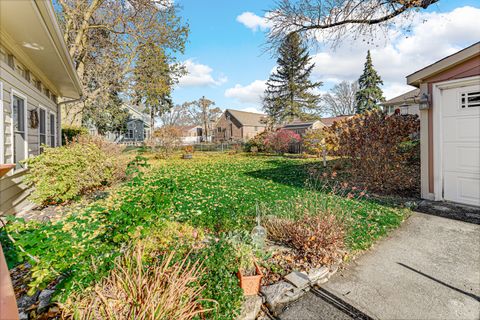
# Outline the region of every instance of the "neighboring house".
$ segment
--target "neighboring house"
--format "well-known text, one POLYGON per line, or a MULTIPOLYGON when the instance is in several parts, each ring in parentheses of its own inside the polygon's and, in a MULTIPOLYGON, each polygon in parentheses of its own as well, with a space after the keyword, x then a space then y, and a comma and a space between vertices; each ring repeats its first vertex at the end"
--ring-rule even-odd
POLYGON ((61 144, 61 117, 59 97, 78 99, 81 95, 81 85, 71 60, 61 32, 56 20, 54 9, 50 1, 36 0, 25 0, 21 1, 0 1, 0 164, 16 164, 15 170, 5 177, 0 179, 0 214, 10 214, 15 213, 30 204, 26 199, 29 194, 29 188, 22 183, 22 177, 25 173, 26 169, 22 161, 41 152, 41 145, 57 146, 61 144))
POLYGON ((125 143, 132 142, 142 142, 149 138, 151 133, 151 125, 150 116, 140 110, 136 107, 125 105, 130 115, 127 121, 126 126, 126 131, 122 137, 120 141, 125 143))
POLYGON ((408 76, 407 83, 420 89, 419 99, 421 128, 420 132, 421 142, 421 193, 423 198, 435 200, 444 200, 480 206, 480 42, 477 43, 428 66, 408 76))
POLYGON ((289 130, 294 132, 298 134, 303 137, 303 136, 308 130, 313 129, 320 129, 324 127, 325 125, 319 120, 315 120, 313 121, 309 121, 305 122, 299 121, 294 121, 286 124, 281 128, 284 129, 289 130))
POLYGON ((343 116, 339 116, 322 118, 320 120, 324 125, 324 126, 328 127, 332 125, 333 125, 334 122, 340 121, 352 117, 351 115, 341 115, 343 116))
POLYGON ((256 113, 227 109, 220 117, 217 122, 213 132, 213 139, 215 142, 238 141, 245 142, 262 132, 266 130, 265 114, 256 113))
POLYGON ((192 126, 183 126, 179 127, 182 133, 182 143, 186 145, 195 144, 197 144, 203 142, 203 131, 202 126, 194 125, 190 125, 192 126))
POLYGON ((384 112, 390 115, 395 113, 397 109, 399 113, 403 115, 409 114, 416 115, 420 115, 419 104, 419 99, 420 89, 415 89, 396 97, 385 102, 382 105, 384 112))

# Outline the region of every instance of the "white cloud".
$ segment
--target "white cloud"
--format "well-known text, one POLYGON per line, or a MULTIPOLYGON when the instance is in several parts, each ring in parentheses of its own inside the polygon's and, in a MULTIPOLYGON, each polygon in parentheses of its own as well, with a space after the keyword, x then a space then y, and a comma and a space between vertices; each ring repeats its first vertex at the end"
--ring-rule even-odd
POLYGON ((259 107, 252 107, 242 108, 238 108, 238 110, 247 112, 260 113, 265 113, 260 109, 260 105, 259 107))
POLYGON ((251 104, 255 104, 260 105, 262 96, 265 90, 266 86, 266 80, 256 80, 251 83, 245 86, 239 85, 241 84, 237 84, 232 88, 230 88, 225 91, 225 97, 230 98, 236 99, 242 103, 251 104))
POLYGON ((248 28, 254 31, 256 31, 260 30, 264 31, 270 28, 270 24, 269 23, 265 17, 261 17, 251 12, 245 12, 235 18, 237 21, 243 24, 248 28))
POLYGON ((179 87, 191 87, 195 86, 199 87, 206 86, 218 86, 227 82, 228 80, 226 76, 221 75, 216 79, 212 74, 213 70, 210 66, 195 62, 193 59, 189 59, 184 62, 184 64, 188 72, 188 74, 182 77, 179 81, 179 87))
POLYGON ((465 47, 474 43, 480 39, 480 29, 477 24, 480 19, 480 8, 465 6, 446 13, 418 13, 410 22, 410 31, 408 35, 403 34, 406 21, 396 21, 394 27, 388 31, 388 40, 380 34, 376 36, 384 44, 370 45, 360 40, 346 39, 334 50, 323 50, 312 56, 312 61, 316 63, 313 74, 316 79, 333 83, 339 80, 357 80, 362 71, 367 51, 370 47, 374 65, 384 81, 385 97, 390 98, 407 91, 412 88, 406 85, 405 77, 409 74, 414 72, 465 47))

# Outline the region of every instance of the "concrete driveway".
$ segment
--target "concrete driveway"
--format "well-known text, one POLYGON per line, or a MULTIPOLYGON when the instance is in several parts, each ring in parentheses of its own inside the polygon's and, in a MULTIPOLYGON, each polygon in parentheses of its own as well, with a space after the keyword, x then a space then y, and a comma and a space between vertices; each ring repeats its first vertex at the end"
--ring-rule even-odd
POLYGON ((419 213, 415 213, 399 228, 369 251, 347 266, 346 270, 337 274, 319 290, 314 290, 289 307, 279 318, 284 319, 419 319, 480 319, 480 225, 419 213))

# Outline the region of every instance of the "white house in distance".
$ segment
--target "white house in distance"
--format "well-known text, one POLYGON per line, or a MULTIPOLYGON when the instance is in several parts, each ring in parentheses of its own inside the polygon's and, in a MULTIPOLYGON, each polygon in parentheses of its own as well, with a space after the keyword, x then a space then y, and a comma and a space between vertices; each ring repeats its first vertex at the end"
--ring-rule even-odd
POLYGON ((53 146, 61 145, 61 119, 59 98, 78 99, 81 95, 81 85, 71 60, 55 15, 51 1, 35 0, 24 0, 20 1, 0 1, 0 164, 15 164, 16 168, 0 180, 0 214, 9 214, 17 212, 26 206, 29 190, 22 182, 22 176, 26 170, 23 160, 40 153, 42 144, 53 146))
POLYGON ((395 113, 398 110, 400 114, 406 115, 407 114, 417 115, 420 116, 419 102, 420 94, 420 89, 415 89, 408 92, 384 102, 382 105, 384 112, 390 115, 395 113))
POLYGON ((479 206, 480 202, 480 41, 471 46, 434 63, 412 74, 407 76, 407 83, 420 89, 418 103, 419 103, 421 128, 420 132, 421 142, 421 192, 423 198, 434 200, 444 200, 479 206))

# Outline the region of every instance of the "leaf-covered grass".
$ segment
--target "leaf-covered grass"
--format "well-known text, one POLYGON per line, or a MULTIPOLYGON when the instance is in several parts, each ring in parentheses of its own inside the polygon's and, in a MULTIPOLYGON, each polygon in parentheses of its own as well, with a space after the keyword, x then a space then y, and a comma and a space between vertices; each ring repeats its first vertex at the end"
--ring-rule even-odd
POLYGON ((242 297, 235 274, 235 251, 223 240, 225 232, 236 230, 250 231, 255 223, 257 203, 268 214, 291 217, 304 211, 314 212, 321 210, 338 215, 345 225, 347 246, 352 250, 366 249, 377 239, 402 222, 408 212, 403 210, 379 204, 372 200, 343 197, 332 193, 328 188, 314 188, 306 183, 312 170, 319 172, 323 170, 318 161, 310 159, 292 159, 270 156, 229 155, 221 153, 196 153, 191 161, 175 158, 165 160, 150 160, 151 167, 138 171, 137 166, 142 166, 142 160, 130 168, 133 172, 133 179, 116 189, 108 198, 99 200, 83 209, 52 222, 31 222, 13 221, 6 226, 10 236, 17 242, 12 244, 3 229, 0 236, 10 268, 25 259, 33 264, 30 287, 33 292, 61 279, 57 289, 58 299, 64 301, 71 294, 100 281, 114 266, 114 259, 125 251, 126 247, 155 233, 160 234, 172 225, 169 221, 181 222, 219 239, 192 256, 200 257, 208 271, 201 279, 204 289, 202 298, 218 300, 217 309, 209 318, 216 319, 234 318, 241 303, 242 297), (28 257, 35 256, 36 261, 28 257), (20 247, 29 254, 23 253, 20 247))
POLYGON ((354 250, 368 248, 374 240, 386 234, 388 230, 397 227, 404 219, 407 212, 403 210, 379 204, 373 200, 353 198, 353 199, 331 194, 327 188, 321 188, 314 190, 306 184, 311 170, 323 170, 318 160, 312 159, 289 159, 281 157, 267 156, 227 155, 220 153, 216 154, 196 154, 193 160, 172 159, 155 163, 150 179, 157 180, 161 177, 176 185, 173 210, 180 221, 188 221, 194 225, 204 227, 216 232, 227 231, 234 229, 248 229, 253 226, 256 215, 256 202, 269 209, 267 213, 282 216, 289 215, 298 199, 312 198, 321 203, 322 208, 332 210, 344 216, 348 224, 347 245, 354 250))

